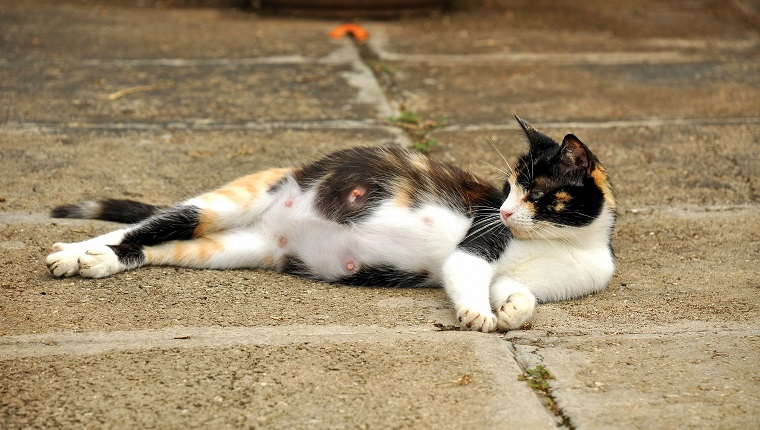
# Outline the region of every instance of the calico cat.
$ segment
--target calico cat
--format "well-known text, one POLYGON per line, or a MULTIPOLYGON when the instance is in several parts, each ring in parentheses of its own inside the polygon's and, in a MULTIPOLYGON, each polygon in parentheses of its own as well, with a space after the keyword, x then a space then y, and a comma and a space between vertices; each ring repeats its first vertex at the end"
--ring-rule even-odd
POLYGON ((615 202, 605 169, 582 141, 568 133, 560 145, 516 116, 528 140, 530 150, 519 158, 502 189, 456 167, 397 147, 366 147, 338 151, 302 167, 273 169, 246 176, 220 188, 165 209, 129 200, 101 200, 57 207, 52 212, 52 217, 97 219, 137 224, 79 243, 55 243, 46 262, 53 275, 99 278, 146 265, 166 265, 213 269, 262 268, 303 275, 329 282, 384 286, 423 286, 442 285, 453 303, 462 328, 485 332, 518 328, 532 316, 536 303, 576 298, 604 289, 616 268, 610 242, 615 220, 615 202))

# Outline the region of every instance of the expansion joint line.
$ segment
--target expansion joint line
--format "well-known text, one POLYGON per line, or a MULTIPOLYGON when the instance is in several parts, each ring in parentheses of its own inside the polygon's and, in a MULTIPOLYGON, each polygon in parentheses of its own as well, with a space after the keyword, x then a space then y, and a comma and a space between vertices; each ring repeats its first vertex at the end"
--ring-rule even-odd
POLYGON ((555 397, 554 392, 554 388, 556 377, 543 363, 543 358, 539 352, 539 346, 522 345, 517 344, 512 341, 508 341, 511 350, 515 361, 523 372, 519 377, 520 380, 525 381, 529 388, 535 393, 539 400, 549 412, 555 416, 558 428, 570 430, 575 430, 575 427, 570 417, 562 408, 555 397))
POLYGON ((381 89, 388 104, 391 108, 393 115, 389 118, 381 118, 385 121, 392 127, 396 129, 403 135, 410 146, 414 147, 414 143, 419 140, 419 136, 412 132, 410 128, 400 126, 400 124, 395 121, 405 110, 400 91, 394 79, 393 72, 388 65, 383 63, 381 57, 371 46, 373 45, 351 38, 358 52, 360 61, 371 71, 378 85, 381 89))

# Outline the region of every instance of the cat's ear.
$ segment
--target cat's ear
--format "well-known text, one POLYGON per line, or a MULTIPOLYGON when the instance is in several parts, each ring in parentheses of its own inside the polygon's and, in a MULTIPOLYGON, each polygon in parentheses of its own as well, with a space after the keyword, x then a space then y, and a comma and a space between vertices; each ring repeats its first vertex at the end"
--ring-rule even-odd
POLYGON ((529 142, 530 148, 530 152, 534 155, 540 155, 546 152, 554 152, 560 146, 554 140, 538 131, 532 126, 515 114, 515 118, 521 127, 529 142))
POLYGON ((593 157, 587 147, 575 135, 569 134, 564 137, 558 155, 559 155, 562 168, 566 173, 572 176, 584 178, 589 176, 595 167, 593 157))

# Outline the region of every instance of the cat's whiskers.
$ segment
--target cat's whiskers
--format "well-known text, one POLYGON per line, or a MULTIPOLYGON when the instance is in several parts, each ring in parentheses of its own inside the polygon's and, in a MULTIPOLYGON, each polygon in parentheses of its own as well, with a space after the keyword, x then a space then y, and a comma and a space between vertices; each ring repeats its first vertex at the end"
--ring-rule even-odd
POLYGON ((471 229, 472 231, 465 236, 464 240, 481 237, 495 229, 503 225, 498 218, 494 219, 486 218, 474 223, 473 222, 471 229))
POLYGON ((577 211, 567 211, 566 213, 574 215, 576 215, 584 217, 591 219, 595 219, 597 217, 587 214, 585 214, 576 210, 577 211))
POLYGON ((534 178, 534 165, 535 163, 533 157, 532 151, 529 151, 530 161, 531 161, 530 166, 530 179, 529 177, 530 182, 532 182, 534 178))
POLYGON ((509 173, 505 172, 500 169, 496 169, 499 170, 506 175, 509 176, 514 172, 514 170, 510 164, 504 156, 499 150, 496 146, 486 134, 481 129, 481 132, 487 141, 493 148, 495 150, 502 160, 506 165, 509 170, 509 173))
POLYGON ((542 232, 539 228, 538 230, 534 230, 533 233, 537 234, 543 241, 547 243, 553 248, 557 251, 559 251, 559 249, 556 243, 555 244, 555 239, 559 239, 560 242, 564 243, 566 243, 559 238, 557 238, 547 237, 546 233, 550 233, 551 232, 547 231, 542 232))
POLYGON ((480 160, 480 162, 489 166, 500 172, 504 175, 508 177, 510 174, 510 173, 505 171, 498 167, 490 163, 483 160, 480 160))
POLYGON ((547 238, 548 241, 558 241, 565 244, 569 246, 576 246, 582 243, 582 239, 571 229, 576 229, 580 227, 564 226, 561 227, 563 233, 567 233, 574 238, 571 242, 571 239, 561 234, 553 228, 543 229, 544 236, 541 237, 547 238), (552 237, 547 237, 546 235, 550 235, 552 237))
POLYGON ((495 217, 490 217, 484 218, 475 222, 471 225, 471 228, 475 228, 479 229, 476 231, 478 231, 485 227, 497 224, 501 224, 500 220, 494 216, 495 217))

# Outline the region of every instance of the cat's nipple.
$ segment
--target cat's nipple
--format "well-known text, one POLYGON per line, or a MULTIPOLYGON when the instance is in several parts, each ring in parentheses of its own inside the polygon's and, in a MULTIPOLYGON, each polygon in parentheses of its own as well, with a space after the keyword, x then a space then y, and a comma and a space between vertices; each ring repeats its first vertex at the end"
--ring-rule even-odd
POLYGON ((345 266, 347 270, 352 272, 356 270, 357 269, 357 265, 355 264, 353 260, 347 260, 345 266))
POLYGON ((363 187, 360 186, 356 187, 349 193, 348 198, 348 204, 352 204, 356 203, 357 199, 358 199, 365 195, 366 191, 367 190, 363 187))
POLYGON ((290 198, 286 200, 284 204, 286 208, 287 207, 292 207, 294 200, 293 198, 290 198))
POLYGON ((279 247, 283 248, 287 246, 288 242, 287 238, 283 236, 280 236, 278 239, 278 243, 279 247))

